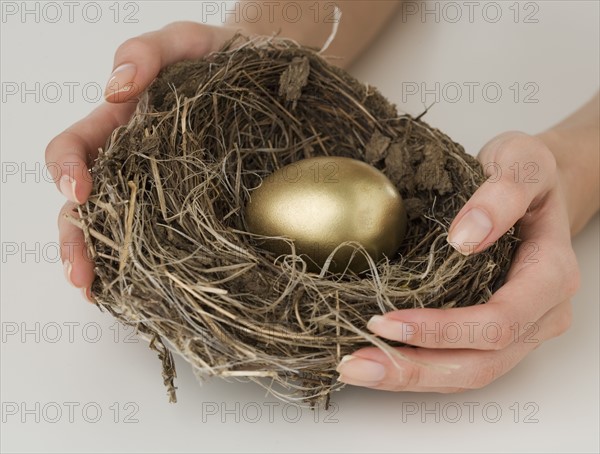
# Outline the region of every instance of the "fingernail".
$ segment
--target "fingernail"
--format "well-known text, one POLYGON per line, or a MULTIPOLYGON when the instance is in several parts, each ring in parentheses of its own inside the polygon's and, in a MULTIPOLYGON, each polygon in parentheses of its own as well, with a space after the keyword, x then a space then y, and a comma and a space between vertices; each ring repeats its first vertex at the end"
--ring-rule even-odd
POLYGON ((72 264, 69 260, 65 260, 63 264, 64 274, 67 281, 74 287, 76 287, 75 286, 72 281, 71 276, 72 268, 72 264))
POLYGON ((80 203, 76 196, 76 184, 77 186, 76 180, 68 175, 63 175, 60 179, 60 189, 64 196, 69 200, 78 204, 80 203))
POLYGON ((341 360, 336 370, 340 374, 339 381, 348 382, 359 382, 366 385, 375 385, 381 382, 385 376, 386 370, 384 366, 377 362, 349 355, 345 355, 341 360))
POLYGON ((104 96, 106 100, 116 100, 117 95, 127 93, 133 90, 134 86, 133 81, 137 71, 136 65, 131 63, 127 63, 119 66, 113 71, 110 77, 105 90, 104 96))
POLYGON ((466 213, 459 222, 449 233, 447 239, 448 243, 463 255, 471 255, 474 251, 489 234, 493 227, 492 222, 486 213, 482 210, 477 208, 473 208, 466 213))
POLYGON ((367 328, 376 334, 387 339, 400 341, 401 342, 408 342, 416 331, 414 324, 408 324, 397 320, 393 320, 379 315, 373 315, 367 323, 367 328))

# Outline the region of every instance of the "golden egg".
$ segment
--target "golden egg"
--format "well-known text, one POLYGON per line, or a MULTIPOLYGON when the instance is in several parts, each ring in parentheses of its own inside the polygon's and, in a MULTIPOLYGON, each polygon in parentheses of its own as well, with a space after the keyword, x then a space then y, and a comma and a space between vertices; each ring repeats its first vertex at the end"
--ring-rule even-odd
MULTIPOLYGON (((319 272, 332 251, 342 243, 348 241, 360 242, 376 263, 385 256, 391 258, 398 249, 406 231, 407 217, 402 199, 396 188, 384 174, 369 164, 351 158, 322 156, 298 161, 276 171, 263 180, 260 186, 251 192, 245 212, 245 220, 248 231, 259 235, 285 237, 293 241, 297 255, 304 255, 309 271, 319 272)), ((358 273, 369 269, 367 260, 359 250, 351 260, 355 247, 346 244, 336 252, 328 269, 333 272, 342 272, 346 267, 358 273)), ((291 253, 291 245, 280 239, 261 239, 261 247, 279 255, 291 253)))

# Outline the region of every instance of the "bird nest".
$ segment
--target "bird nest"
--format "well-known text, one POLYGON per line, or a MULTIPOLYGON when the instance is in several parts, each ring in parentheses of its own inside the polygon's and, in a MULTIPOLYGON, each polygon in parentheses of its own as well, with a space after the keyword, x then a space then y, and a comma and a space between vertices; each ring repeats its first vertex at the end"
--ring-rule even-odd
POLYGON ((175 401, 173 350, 185 358, 201 378, 215 376, 253 380, 287 401, 315 404, 329 401, 330 392, 343 386, 334 371, 342 356, 365 346, 377 346, 396 359, 398 343, 384 341, 365 329, 370 316, 406 308, 445 308, 483 304, 502 283, 518 241, 512 230, 484 252, 466 257, 455 251, 446 241, 449 224, 484 179, 483 167, 447 136, 417 118, 401 114, 375 89, 359 82, 321 57, 318 52, 282 38, 249 39, 238 35, 218 51, 198 60, 181 62, 164 69, 144 93, 130 122, 114 131, 92 167, 93 191, 88 201, 79 207, 80 220, 72 220, 83 229, 89 254, 96 266, 92 294, 98 305, 124 323, 134 326, 159 354, 171 401, 175 401), (303 158, 322 156, 347 156, 374 165, 393 182, 404 199, 409 221, 406 237, 396 255, 371 265, 366 273, 307 272, 305 258, 294 253, 277 256, 260 248, 257 238, 245 229, 244 210, 251 190, 273 171, 303 158))

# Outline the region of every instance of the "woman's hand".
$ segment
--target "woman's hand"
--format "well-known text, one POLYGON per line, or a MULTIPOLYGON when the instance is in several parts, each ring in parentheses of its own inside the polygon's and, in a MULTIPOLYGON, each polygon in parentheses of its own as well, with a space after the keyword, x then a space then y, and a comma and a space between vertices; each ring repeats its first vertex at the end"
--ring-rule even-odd
POLYGON ((92 189, 92 181, 88 170, 97 156, 98 148, 104 146, 108 137, 117 126, 127 123, 135 109, 137 102, 136 96, 148 86, 157 75, 161 68, 181 60, 197 58, 217 49, 236 32, 233 28, 208 26, 191 22, 175 22, 161 29, 126 41, 116 50, 113 69, 105 91, 105 102, 86 117, 69 127, 50 142, 45 151, 46 164, 58 188, 68 200, 61 210, 58 219, 61 256, 67 280, 74 286, 82 289, 86 298, 91 301, 90 288, 94 278, 93 263, 88 259, 82 230, 67 221, 63 214, 68 213, 77 217, 77 205, 86 201, 92 189))
MULTIPOLYGON (((332 31, 332 22, 326 19, 333 11, 332 1, 320 0, 312 3, 282 2, 278 11, 285 11, 288 3, 301 10, 300 20, 294 21, 287 20, 285 14, 271 17, 271 2, 249 1, 254 8, 259 7, 263 13, 259 21, 243 22, 235 14, 226 27, 216 27, 190 22, 175 22, 159 30, 128 40, 119 47, 114 58, 113 70, 105 91, 106 102, 86 117, 68 128, 52 140, 46 150, 46 164, 58 188, 68 200, 59 214, 59 233, 62 259, 67 280, 76 287, 82 288, 86 298, 91 301, 90 288, 94 278, 93 263, 87 257, 82 230, 65 220, 65 212, 77 217, 77 205, 86 201, 92 189, 92 182, 88 170, 97 156, 97 150, 105 145, 107 139, 115 128, 129 121, 137 103, 136 96, 146 88, 162 68, 182 60, 199 58, 218 48, 237 31, 250 35, 268 35, 278 33, 305 45, 319 47, 323 45, 332 31), (316 15, 324 20, 315 20, 316 15)), ((346 67, 371 42, 400 5, 399 1, 373 1, 341 0, 338 4, 346 17, 329 51, 343 59, 332 63, 346 67)))
POLYGON ((578 266, 571 244, 571 234, 565 177, 554 155, 541 139, 521 133, 509 132, 497 137, 484 146, 479 157, 489 177, 456 216, 449 230, 448 242, 461 253, 466 255, 482 251, 506 232, 521 218, 520 235, 522 241, 504 284, 485 305, 447 309, 414 309, 400 310, 372 317, 367 328, 381 337, 419 347, 402 347, 397 350, 416 362, 398 360, 400 368, 396 367, 380 349, 373 347, 364 348, 342 359, 338 369, 340 382, 385 390, 401 391, 453 392, 485 386, 506 373, 543 342, 565 332, 571 324, 571 298, 578 289, 580 280, 578 266))

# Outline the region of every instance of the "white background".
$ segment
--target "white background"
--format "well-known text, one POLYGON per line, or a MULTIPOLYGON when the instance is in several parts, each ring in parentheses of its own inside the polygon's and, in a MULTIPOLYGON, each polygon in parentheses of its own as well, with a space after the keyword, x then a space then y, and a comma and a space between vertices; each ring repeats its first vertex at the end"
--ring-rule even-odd
MULTIPOLYGON (((43 165, 45 145, 53 136, 94 108, 95 86, 103 87, 109 74, 114 50, 125 39, 177 20, 203 20, 201 2, 162 2, 136 2, 138 9, 117 5, 121 15, 115 24, 113 2, 101 3, 102 18, 92 24, 94 9, 82 11, 88 2, 76 2, 73 23, 69 23, 67 6, 60 2, 63 18, 56 23, 49 23, 55 12, 47 9, 47 17, 3 15, 1 25, 2 93, 1 140, 2 166, 1 225, 2 229, 1 348, 2 452, 309 452, 421 452, 474 451, 598 452, 599 312, 599 217, 573 241, 582 272, 582 286, 574 301, 574 324, 568 333, 541 346, 512 371, 487 388, 458 395, 387 393, 349 387, 333 395, 333 412, 312 413, 304 408, 297 423, 295 408, 286 407, 254 384, 212 380, 200 386, 186 362, 177 357, 179 404, 168 404, 157 358, 142 341, 125 342, 128 331, 115 328, 113 320, 82 300, 80 293, 66 284, 56 252, 56 217, 64 198, 32 168, 43 165), (8 94, 16 83, 20 90, 40 84, 39 98, 8 94), (138 23, 124 23, 124 14, 130 12, 138 23), (96 423, 91 422, 98 407, 103 412, 96 423), (70 100, 68 83, 78 83, 70 100), (51 83, 64 87, 62 95, 53 90, 51 83), (406 410, 415 406, 420 410, 414 416, 406 410), (75 408, 70 422, 68 407, 75 408), (127 414, 136 422, 125 423, 127 414), (22 338, 24 328, 33 331, 22 338)), ((439 14, 406 21, 400 13, 351 72, 358 78, 377 87, 403 111, 418 115, 434 96, 407 95, 406 88, 424 83, 429 90, 440 84, 440 100, 424 118, 474 153, 495 134, 515 128, 534 134, 558 121, 591 97, 599 87, 599 10, 597 2, 544 1, 517 5, 520 15, 516 24, 514 2, 500 2, 501 19, 492 24, 497 9, 483 9, 491 2, 476 2, 472 23, 465 2, 455 2, 463 16, 455 23, 457 8, 440 8, 439 14), (502 94, 496 103, 484 98, 481 88, 491 82, 501 87, 502 94), (536 83, 535 103, 523 103, 525 83, 536 83), (480 83, 470 101, 465 83, 480 83), (517 81, 520 85, 518 101, 509 87, 517 81), (457 84, 466 88, 461 97, 455 101, 457 84), (525 14, 532 14, 537 23, 525 23, 525 14)), ((203 16, 214 23, 220 18, 203 16)))

